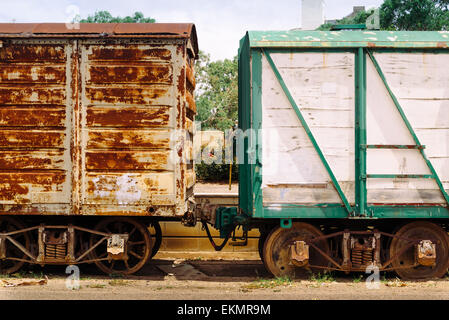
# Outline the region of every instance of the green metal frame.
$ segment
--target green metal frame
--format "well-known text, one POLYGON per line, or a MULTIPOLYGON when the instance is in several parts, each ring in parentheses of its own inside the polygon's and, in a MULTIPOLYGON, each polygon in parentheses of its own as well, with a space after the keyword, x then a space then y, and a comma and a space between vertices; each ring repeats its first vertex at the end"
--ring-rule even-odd
POLYGON ((363 48, 358 48, 355 53, 355 99, 356 103, 355 108, 355 204, 356 210, 352 216, 366 216, 367 201, 366 176, 366 168, 367 154, 366 149, 358 147, 361 145, 366 145, 367 141, 366 118, 366 66, 366 56, 363 48))
MULTIPOLYGON (((261 51, 257 50, 251 52, 252 70, 252 104, 253 108, 252 117, 252 128, 258 132, 262 127, 262 55, 261 51)), ((261 184, 262 186, 262 149, 261 151, 262 145, 261 141, 258 141, 259 136, 257 136, 255 140, 256 164, 255 162, 253 171, 254 173, 253 183, 254 191, 254 208, 255 212, 259 212, 263 211, 263 198, 261 184)))
MULTIPOLYGON (((323 203, 312 206, 305 205, 283 204, 263 206, 261 185, 262 181, 262 151, 256 148, 256 164, 249 164, 245 155, 245 163, 240 166, 240 185, 239 200, 241 212, 256 218, 292 219, 298 218, 371 219, 413 218, 449 218, 449 208, 443 205, 421 205, 417 204, 401 205, 376 205, 367 203, 366 180, 374 178, 416 178, 435 179, 445 199, 449 202, 449 198, 439 178, 424 151, 425 147, 419 141, 396 98, 388 85, 386 79, 372 53, 369 43, 352 42, 350 46, 341 43, 329 42, 306 44, 302 38, 289 33, 292 38, 292 43, 272 42, 278 36, 284 41, 286 40, 282 33, 272 33, 269 38, 270 46, 265 39, 257 39, 249 33, 242 39, 239 51, 239 127, 243 130, 251 128, 259 130, 262 126, 262 57, 265 56, 289 101, 296 113, 340 196, 342 203, 323 203), (292 52, 354 52, 355 60, 355 155, 356 160, 355 181, 355 206, 350 205, 296 103, 271 57, 272 53, 289 53, 292 52), (366 72, 367 58, 372 60, 390 95, 415 141, 415 145, 368 145, 366 137, 366 72), (374 175, 366 173, 367 149, 410 149, 419 150, 423 156, 431 173, 426 175, 374 175)), ((448 54, 449 50, 441 49, 438 33, 431 33, 433 43, 424 41, 419 34, 398 33, 404 40, 397 43, 390 42, 384 47, 375 49, 376 51, 411 52, 421 51, 448 54), (422 40, 418 43, 411 43, 411 39, 422 40)), ((378 43, 387 43, 384 38, 388 35, 397 36, 383 32, 378 43)), ((262 147, 261 142, 248 140, 248 145, 262 147)), ((357 40, 356 32, 348 32, 347 34, 357 40)), ((301 33, 303 38, 309 37, 308 33, 301 33)))
POLYGON ((333 31, 340 30, 350 30, 348 29, 355 30, 360 30, 367 29, 367 28, 366 24, 341 24, 339 25, 335 25, 331 27, 332 32, 333 31))

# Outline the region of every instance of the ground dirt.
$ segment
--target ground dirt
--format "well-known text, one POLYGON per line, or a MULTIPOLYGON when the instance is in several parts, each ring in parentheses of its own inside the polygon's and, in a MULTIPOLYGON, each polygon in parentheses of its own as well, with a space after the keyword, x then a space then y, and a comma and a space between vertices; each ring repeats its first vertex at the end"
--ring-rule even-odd
MULTIPOLYGON (((108 276, 100 273, 94 265, 80 265, 80 274, 79 289, 67 287, 67 277, 64 266, 57 266, 41 268, 36 266, 26 268, 19 273, 0 279, 0 300, 100 300, 108 299, 121 300, 208 300, 212 299, 225 300, 396 300, 414 299, 423 300, 449 300, 449 278, 418 282, 404 282, 391 275, 381 275, 379 289, 368 289, 366 285, 366 275, 358 274, 345 275, 341 274, 309 276, 291 281, 287 279, 273 279, 266 271, 262 262, 255 260, 207 260, 197 257, 189 260, 179 259, 162 259, 152 261, 136 275, 126 277, 108 276)), ((68 284, 75 284, 69 280, 68 284)))

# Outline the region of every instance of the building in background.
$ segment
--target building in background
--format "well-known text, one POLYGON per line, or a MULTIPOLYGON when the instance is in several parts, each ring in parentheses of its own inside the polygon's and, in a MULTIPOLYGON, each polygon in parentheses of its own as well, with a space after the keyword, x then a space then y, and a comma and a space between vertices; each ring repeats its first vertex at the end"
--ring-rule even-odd
POLYGON ((314 30, 324 23, 324 0, 302 0, 302 30, 314 30))
MULTIPOLYGON (((343 19, 348 18, 352 18, 356 17, 356 15, 360 12, 365 11, 365 6, 354 6, 353 8, 353 12, 350 14, 342 18, 343 19)), ((342 20, 340 19, 335 19, 333 20, 325 20, 324 24, 325 23, 326 24, 330 23, 331 24, 337 24, 338 20, 342 20)))

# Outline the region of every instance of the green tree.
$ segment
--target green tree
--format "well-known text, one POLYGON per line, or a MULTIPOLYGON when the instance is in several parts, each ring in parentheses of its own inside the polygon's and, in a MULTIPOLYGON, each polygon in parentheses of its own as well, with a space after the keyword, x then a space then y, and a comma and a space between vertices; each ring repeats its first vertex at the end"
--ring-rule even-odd
POLYGON ((394 30, 407 30, 414 31, 437 30, 447 30, 449 26, 449 14, 448 10, 449 0, 385 0, 380 8, 381 24, 381 29, 394 30))
MULTIPOLYGON (((381 30, 397 30, 414 31, 449 30, 449 0, 384 0, 384 2, 380 7, 380 14, 381 30)), ((345 18, 337 21, 337 24, 364 24, 367 19, 373 12, 372 10, 359 12, 354 18, 345 18)), ((324 24, 316 30, 331 30, 332 24, 324 24)))
POLYGON ((196 91, 197 117, 197 121, 201 121, 202 129, 215 129, 224 131, 231 128, 237 123, 238 115, 238 68, 237 57, 231 60, 228 59, 210 62, 210 55, 200 51, 199 58, 196 63, 196 73, 197 87, 196 91))
POLYGON ((85 19, 80 20, 81 23, 154 23, 157 21, 154 19, 145 17, 142 12, 134 12, 134 16, 118 17, 114 17, 107 11, 97 11, 94 15, 90 15, 85 19))

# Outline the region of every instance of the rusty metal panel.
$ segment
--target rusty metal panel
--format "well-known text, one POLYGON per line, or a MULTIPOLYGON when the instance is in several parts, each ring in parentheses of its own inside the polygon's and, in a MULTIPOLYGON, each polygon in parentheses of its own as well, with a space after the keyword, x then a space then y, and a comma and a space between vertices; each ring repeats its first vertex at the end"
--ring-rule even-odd
POLYGON ((177 172, 179 166, 172 157, 176 153, 173 129, 177 128, 177 111, 176 107, 178 91, 176 74, 184 62, 176 60, 177 46, 170 42, 164 43, 133 44, 119 43, 113 45, 87 42, 81 46, 81 69, 86 71, 82 74, 82 93, 81 113, 86 119, 81 123, 82 131, 81 155, 82 159, 82 214, 89 214, 93 206, 103 214, 118 214, 121 205, 134 206, 134 214, 144 214, 135 206, 148 205, 142 209, 148 214, 165 215, 157 211, 160 206, 172 206, 170 213, 182 214, 186 211, 174 211, 179 202, 185 203, 186 199, 179 196, 176 187, 177 172))
POLYGON ((153 128, 157 128, 172 127, 172 109, 168 106, 163 106, 131 107, 125 106, 118 109, 98 106, 94 108, 87 108, 86 113, 86 124, 91 127, 127 127, 140 128, 144 127, 153 128))
POLYGON ((45 206, 51 214, 52 208, 71 201, 70 140, 71 132, 70 111, 72 107, 67 80, 70 75, 70 60, 68 56, 71 49, 68 41, 38 43, 31 41, 12 41, 0 48, 0 149, 0 205, 13 204, 45 206))
MULTIPOLYGON (((11 34, 0 49, 0 169, 0 214, 156 215, 161 216, 183 215, 187 209, 187 200, 195 181, 194 166, 188 163, 193 157, 194 111, 190 110, 195 84, 192 63, 192 34, 169 37, 153 37, 165 39, 139 41, 122 38, 114 41, 88 37, 76 38, 77 33, 71 33, 70 37, 50 37, 38 40, 31 38, 42 35, 46 25, 21 25, 22 29, 30 28, 34 34, 27 36, 23 32, 15 38, 12 33, 20 31, 20 26, 10 28, 11 34)), ((115 34, 126 35, 128 26, 115 34)), ((0 39, 5 29, 0 23, 0 39)), ((114 31, 114 25, 101 27, 114 31)))
POLYGON ((64 127, 65 121, 65 109, 47 108, 44 106, 35 106, 31 108, 23 108, 19 107, 9 108, 0 108, 0 126, 5 128, 12 127, 64 127))
POLYGON ((39 63, 43 64, 52 62, 64 64, 66 61, 65 45, 41 44, 30 45, 23 42, 17 42, 7 45, 5 44, 0 52, 0 63, 11 63, 32 62, 39 63))
POLYGON ((170 50, 166 48, 150 48, 146 49, 140 48, 136 45, 132 45, 134 46, 123 47, 118 50, 115 46, 105 47, 92 47, 88 57, 89 61, 97 61, 99 62, 104 61, 123 62, 127 63, 130 61, 136 62, 155 61, 165 61, 170 62, 172 58, 172 54, 170 50))
POLYGON ((131 144, 134 149, 152 149, 156 148, 164 150, 170 149, 170 140, 171 132, 167 130, 150 130, 140 131, 125 129, 118 131, 106 131, 99 129, 91 129, 88 134, 88 142, 87 147, 90 149, 99 149, 122 148, 129 148, 131 144))
POLYGON ((171 65, 133 66, 110 66, 96 65, 89 67, 89 71, 90 79, 86 79, 89 84, 114 83, 118 84, 121 83, 128 84, 132 83, 139 84, 171 84, 173 81, 172 76, 171 65))

